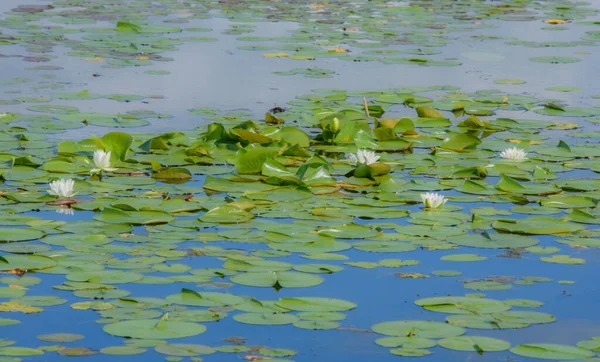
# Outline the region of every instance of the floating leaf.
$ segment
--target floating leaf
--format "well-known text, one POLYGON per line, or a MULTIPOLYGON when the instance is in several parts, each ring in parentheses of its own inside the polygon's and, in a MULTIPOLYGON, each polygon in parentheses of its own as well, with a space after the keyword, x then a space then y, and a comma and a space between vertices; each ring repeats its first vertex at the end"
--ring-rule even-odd
POLYGON ((82 335, 77 334, 61 333, 54 333, 56 334, 51 334, 39 335, 36 337, 40 340, 48 342, 74 342, 82 339, 85 337, 82 335))
POLYGON ((318 276, 305 273, 278 271, 271 271, 269 272, 249 272, 235 275, 230 278, 232 282, 243 285, 261 287, 272 287, 277 289, 284 288, 295 288, 315 286, 322 283, 323 279, 318 276))
POLYGON ((422 307, 427 310, 444 313, 461 314, 486 313, 494 313, 506 311, 511 308, 510 306, 500 301, 491 299, 470 297, 437 297, 420 299, 414 302, 415 304, 422 307))
POLYGON ((410 336, 425 338, 442 338, 461 335, 465 333, 464 329, 459 327, 453 326, 443 323, 431 321, 394 321, 392 322, 384 322, 372 326, 372 330, 378 333, 390 336, 412 337, 410 336))
POLYGON ((295 315, 279 313, 246 313, 244 314, 238 314, 234 315, 233 319, 241 323, 247 324, 262 325, 279 325, 290 324, 295 322, 299 319, 295 315))
POLYGON ((489 337, 473 336, 456 336, 454 337, 447 338, 437 341, 439 345, 445 348, 461 351, 474 351, 480 354, 487 352, 501 351, 509 349, 511 347, 509 342, 489 337))
POLYGON ((511 348, 511 352, 521 356, 527 357, 556 360, 577 360, 591 357, 595 354, 588 350, 581 348, 567 345, 555 344, 521 344, 515 347, 511 348))

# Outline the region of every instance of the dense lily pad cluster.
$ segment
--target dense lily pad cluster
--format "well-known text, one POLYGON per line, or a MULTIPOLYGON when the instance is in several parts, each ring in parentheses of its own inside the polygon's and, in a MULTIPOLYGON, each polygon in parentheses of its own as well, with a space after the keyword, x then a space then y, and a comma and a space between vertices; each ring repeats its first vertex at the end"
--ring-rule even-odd
MULTIPOLYGON (((552 137, 552 129, 565 129, 563 123, 503 118, 481 119, 473 114, 449 118, 436 100, 387 91, 361 99, 334 89, 309 98, 323 106, 310 111, 298 104, 282 114, 267 113, 265 120, 232 121, 226 118, 194 131, 150 135, 115 132, 79 141, 33 141, 9 128, 5 129, 3 180, 0 270, 23 276, 6 282, 20 287, 4 288, 0 310, 16 313, 38 313, 69 300, 74 310, 95 310, 108 334, 132 338, 123 346, 107 347, 100 352, 117 354, 142 353, 150 346, 160 353, 191 356, 219 352, 247 353, 254 347, 167 344, 164 339, 183 338, 211 331, 204 323, 230 318, 239 323, 255 325, 289 325, 310 330, 337 329, 356 303, 312 294, 270 300, 256 299, 251 292, 236 293, 236 286, 282 290, 327 285, 330 274, 343 273, 345 268, 394 268, 396 278, 430 278, 429 274, 405 272, 401 269, 418 266, 421 261, 401 256, 419 249, 439 253, 442 262, 486 261, 486 255, 455 252, 459 248, 500 249, 514 254, 540 254, 539 261, 560 264, 585 264, 585 256, 557 245, 597 247, 598 204, 600 185, 589 170, 598 170, 600 149, 597 144, 577 142, 563 133, 560 140, 552 137), (64 275, 64 284, 54 286, 62 297, 28 295, 26 286, 39 283, 45 274, 64 275), (182 283, 179 293, 161 293, 158 288, 151 298, 130 293, 128 284, 164 285, 182 283), (41 210, 82 216, 72 221, 57 221, 30 213, 41 210), (385 255, 376 262, 347 257, 348 250, 385 255), (557 243, 540 245, 537 235, 552 235, 557 243), (231 293, 205 290, 205 286, 231 286, 231 293), (308 262, 285 261, 298 254, 308 262), (505 157, 511 154, 527 151, 527 157, 505 157), (201 267, 204 259, 214 259, 210 267, 201 267), (245 247, 221 247, 225 241, 245 247), (61 196, 71 199, 66 203, 57 202, 61 196), (400 116, 413 109, 414 116, 400 116)), ((424 320, 405 320, 375 324, 373 331, 389 336, 375 341, 401 356, 427 356, 432 346, 482 353, 509 349, 511 344, 501 339, 465 334, 467 329, 512 329, 555 322, 553 314, 512 308, 541 308, 542 301, 511 299, 502 300, 472 296, 421 298, 414 303, 429 311, 448 314, 446 324, 424 320)), ((539 277, 520 276, 462 280, 467 291, 500 291, 545 280, 539 277)), ((510 351, 525 356, 556 358, 560 353, 583 358, 594 354, 586 346, 518 345, 510 351)), ((461 272, 432 270, 432 276, 453 278, 461 272)), ((62 349, 58 352, 87 354, 95 351, 62 349)), ((12 347, 1 347, 0 354, 18 354, 12 347)), ((8 318, 3 324, 19 323, 18 319, 8 318)), ((43 348, 25 352, 42 354, 43 348)))
MULTIPOLYGON (((594 45, 599 38, 597 30, 593 26, 578 41, 552 41, 540 42, 489 34, 485 31, 497 27, 497 21, 546 21, 548 30, 565 30, 565 25, 572 21, 591 26, 596 25, 583 19, 597 14, 598 10, 584 2, 570 2, 567 7, 562 1, 513 1, 468 3, 468 8, 451 0, 398 2, 372 1, 356 1, 349 5, 344 1, 312 2, 274 2, 266 0, 252 0, 252 7, 242 1, 189 3, 172 0, 160 0, 149 6, 145 1, 129 1, 125 2, 80 0, 75 5, 70 1, 55 1, 47 5, 22 5, 14 8, 0 23, 6 31, 0 40, 1 46, 23 45, 27 53, 17 50, 12 54, 28 62, 43 64, 32 68, 38 70, 62 70, 60 65, 45 65, 58 57, 51 52, 55 47, 65 46, 69 48, 68 55, 108 67, 146 66, 173 59, 162 54, 190 42, 214 42, 218 40, 211 28, 187 25, 192 21, 217 17, 226 19, 231 23, 219 35, 234 36, 243 43, 238 46, 242 50, 262 51, 266 58, 283 58, 302 61, 331 58, 356 62, 379 62, 385 64, 413 64, 421 66, 457 66, 462 64, 460 59, 442 56, 441 48, 452 43, 457 38, 469 42, 502 41, 510 45, 532 47, 566 47, 594 45), (259 21, 293 23, 290 33, 283 36, 254 35, 259 21), (149 21, 149 17, 160 17, 164 22, 159 25, 149 21), (400 45, 411 46, 401 50, 393 48, 400 45)), ((56 93, 51 96, 60 99, 92 99, 102 97, 123 101, 134 99, 140 96, 119 94, 109 95, 92 94, 86 92, 56 93)), ((274 72, 281 75, 301 74, 312 78, 331 77, 336 71, 313 66, 306 68, 294 68, 274 72)), ((532 61, 558 64, 580 61, 577 57, 557 56, 532 57, 532 61)), ((480 60, 495 59, 498 55, 476 52, 465 52, 460 58, 480 60)), ((23 99, 6 100, 7 103, 51 101, 49 97, 27 97, 23 99)), ((51 89, 61 89, 63 85, 56 83, 42 86, 51 89)), ((149 70, 147 74, 167 74, 160 70, 149 70)))

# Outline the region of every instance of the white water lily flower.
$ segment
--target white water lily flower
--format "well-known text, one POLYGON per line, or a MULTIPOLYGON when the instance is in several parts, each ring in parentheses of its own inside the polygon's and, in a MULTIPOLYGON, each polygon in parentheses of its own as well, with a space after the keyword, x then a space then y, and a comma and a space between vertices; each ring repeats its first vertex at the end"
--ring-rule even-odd
POLYGON ((60 207, 56 209, 56 211, 57 213, 71 216, 75 213, 73 209, 69 207, 60 207))
POLYGON ((365 164, 369 165, 375 163, 379 160, 380 156, 375 152, 363 149, 359 149, 356 154, 349 153, 345 156, 351 160, 353 164, 365 164))
POLYGON ((106 152, 103 150, 95 150, 93 158, 94 164, 96 168, 91 170, 92 173, 97 173, 103 171, 115 171, 117 168, 111 168, 110 165, 111 152, 106 152))
POLYGON ((50 188, 47 192, 51 195, 54 195, 63 198, 70 198, 75 195, 74 190, 74 180, 70 179, 59 179, 48 184, 50 188))
POLYGON ((515 147, 511 147, 513 148, 508 148, 505 150, 501 152, 499 156, 502 158, 514 160, 523 160, 527 159, 527 153, 524 151, 515 147))
POLYGON ((445 204, 447 200, 443 195, 435 193, 422 193, 420 196, 421 199, 426 208, 431 208, 433 209, 438 208, 445 204))

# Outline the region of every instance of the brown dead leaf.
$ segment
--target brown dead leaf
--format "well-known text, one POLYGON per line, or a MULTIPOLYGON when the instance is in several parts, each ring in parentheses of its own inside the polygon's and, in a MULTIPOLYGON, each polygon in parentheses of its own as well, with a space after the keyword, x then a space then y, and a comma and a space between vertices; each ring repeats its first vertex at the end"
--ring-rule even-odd
POLYGON ((313 4, 309 4, 309 7, 316 11, 323 11, 323 9, 326 4, 327 3, 311 3, 313 4))
POLYGON ((414 279, 419 278, 429 278, 429 276, 419 273, 397 273, 395 274, 397 277, 404 278, 410 278, 414 279))
MULTIPOLYGON (((223 341, 237 345, 244 345, 246 342, 246 338, 242 337, 230 337, 223 339, 223 341)), ((211 309, 209 309, 210 311, 214 313, 215 311, 211 309)))
POLYGON ((266 360, 270 360, 273 358, 268 357, 252 355, 247 355, 249 356, 244 356, 243 359, 249 361, 257 361, 266 360))
POLYGON ((22 269, 16 268, 11 270, 5 271, 5 273, 14 274, 20 277, 27 273, 27 271, 26 269, 22 269))

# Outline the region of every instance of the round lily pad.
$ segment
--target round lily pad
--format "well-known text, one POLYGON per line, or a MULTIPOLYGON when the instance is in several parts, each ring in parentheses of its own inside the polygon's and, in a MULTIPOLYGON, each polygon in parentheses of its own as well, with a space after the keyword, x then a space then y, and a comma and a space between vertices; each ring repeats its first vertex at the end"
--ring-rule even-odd
POLYGON ((60 343, 69 342, 74 342, 80 340, 84 338, 84 336, 79 334, 61 333, 55 333, 53 334, 49 334, 39 335, 36 337, 40 340, 48 342, 62 342, 60 343))
POLYGON ((20 321, 15 319, 9 318, 0 318, 0 326, 7 326, 21 323, 20 321))
POLYGON ((137 273, 120 271, 118 270, 101 270, 97 271, 80 271, 67 274, 66 279, 73 281, 78 281, 105 284, 122 284, 137 281, 142 279, 144 275, 137 273))
POLYGON ((268 272, 256 273, 250 272, 235 275, 230 278, 231 281, 235 283, 249 286, 283 288, 295 288, 315 286, 322 283, 323 279, 318 276, 310 274, 297 272, 268 272))
POLYGON ((510 235, 494 233, 485 233, 483 234, 470 234, 455 236, 448 238, 447 241, 457 245, 481 248, 522 248, 532 246, 540 243, 536 238, 517 235, 510 235))
POLYGON ((431 352, 425 349, 400 348, 395 348, 390 350, 390 353, 394 355, 406 357, 420 357, 425 356, 431 354, 431 352))
POLYGON ((462 274, 460 271, 450 270, 436 270, 431 273, 434 275, 442 277, 449 277, 458 276, 462 274))
POLYGON ((335 312, 301 312, 296 315, 303 320, 319 320, 336 321, 343 320, 346 318, 346 314, 335 312))
POLYGON ((394 337, 388 337, 380 338, 375 341, 376 344, 386 347, 400 347, 412 349, 417 349, 434 347, 437 343, 435 340, 424 338, 417 336, 398 336, 394 337))
POLYGON ((132 338, 149 339, 168 339, 188 337, 203 333, 207 329, 204 326, 196 323, 173 321, 164 318, 159 320, 149 319, 151 320, 129 320, 106 325, 103 329, 107 333, 116 336, 132 338))
POLYGON ((502 351, 511 348, 510 343, 502 340, 488 337, 476 336, 457 336, 443 339, 437 342, 439 345, 445 348, 462 351, 474 351, 480 353, 487 352, 502 351))
POLYGON ((437 297, 420 299, 415 301, 415 304, 423 307, 428 310, 437 312, 457 314, 474 314, 493 313, 506 311, 510 309, 510 306, 500 301, 492 299, 469 297, 449 296, 447 297, 437 297))
POLYGON ((464 262, 470 262, 486 260, 488 258, 486 257, 475 254, 451 254, 453 255, 449 255, 443 256, 439 259, 442 260, 447 261, 464 262))
POLYGON ((507 283, 503 283, 492 281, 480 281, 476 282, 472 282, 464 283, 463 286, 464 288, 476 290, 504 290, 512 288, 512 285, 507 283))
POLYGON ((467 315, 461 314, 459 315, 451 315, 446 318, 447 322, 453 325, 466 328, 479 329, 511 329, 524 328, 530 326, 531 324, 525 321, 513 320, 506 321, 496 318, 492 315, 467 315))
POLYGON ((30 270, 39 270, 48 269, 53 267, 57 265, 56 261, 51 258, 45 256, 37 255, 22 255, 15 254, 9 255, 2 256, 2 259, 0 259, 0 271, 11 270, 15 269, 30 270))
POLYGON ((291 314, 277 313, 246 313, 244 314, 237 314, 233 316, 233 319, 241 323, 247 324, 262 325, 281 325, 294 323, 298 320, 297 316, 291 314))
POLYGON ((277 301, 275 305, 290 310, 308 312, 333 312, 350 310, 355 308, 356 304, 344 300, 331 298, 311 297, 297 297, 295 298, 282 298, 277 301))
POLYGON ((334 329, 339 327, 339 323, 334 321, 322 320, 299 320, 295 322, 294 321, 293 325, 298 328, 304 329, 315 330, 323 330, 334 329))
POLYGON ((589 350, 578 347, 568 345, 556 344, 548 344, 541 343, 537 344, 521 344, 510 349, 511 352, 521 356, 544 359, 557 360, 574 360, 585 359, 593 356, 596 354, 589 350))
POLYGON ((207 346, 203 345, 189 344, 161 344, 163 345, 156 346, 155 350, 160 353, 172 356, 194 356, 210 354, 217 352, 214 348, 207 346))
POLYGON ((462 328, 443 323, 431 321, 404 320, 402 321, 385 322, 373 325, 371 329, 378 333, 390 336, 399 336, 408 337, 412 336, 426 338, 442 338, 461 335, 466 331, 462 328))
POLYGON ((131 346, 108 346, 110 347, 101 348, 100 353, 110 355, 133 355, 142 354, 148 351, 144 348, 131 346))
POLYGON ((23 347, 15 347, 9 346, 7 347, 0 347, 0 356, 27 356, 40 355, 44 353, 44 352, 38 349, 29 348, 23 347))
POLYGON ((522 299, 508 299, 503 301, 505 303, 512 306, 518 307, 531 308, 535 308, 540 307, 544 305, 544 303, 536 300, 522 299))
POLYGON ((335 272, 340 272, 344 268, 336 265, 326 264, 303 264, 294 266, 294 269, 301 272, 310 273, 327 274, 331 274, 335 272))
POLYGON ((26 294, 26 290, 27 289, 23 288, 22 288, 0 287, 0 298, 18 298, 23 296, 26 294))
POLYGON ((21 241, 34 240, 42 238, 46 234, 39 230, 28 228, 4 228, 0 227, 0 242, 14 242, 21 241))

